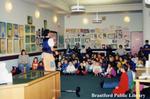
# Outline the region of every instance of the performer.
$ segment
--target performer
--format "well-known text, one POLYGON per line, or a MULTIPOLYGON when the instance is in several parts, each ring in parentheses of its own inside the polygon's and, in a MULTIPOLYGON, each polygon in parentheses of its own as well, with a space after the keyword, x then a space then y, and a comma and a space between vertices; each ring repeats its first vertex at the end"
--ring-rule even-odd
POLYGON ((47 35, 43 40, 43 45, 42 52, 43 50, 42 57, 44 65, 44 70, 47 71, 55 71, 56 70, 55 59, 53 55, 54 51, 54 46, 56 42, 54 41, 55 37, 52 36, 50 31, 46 29, 44 32, 44 34, 48 34, 47 35))

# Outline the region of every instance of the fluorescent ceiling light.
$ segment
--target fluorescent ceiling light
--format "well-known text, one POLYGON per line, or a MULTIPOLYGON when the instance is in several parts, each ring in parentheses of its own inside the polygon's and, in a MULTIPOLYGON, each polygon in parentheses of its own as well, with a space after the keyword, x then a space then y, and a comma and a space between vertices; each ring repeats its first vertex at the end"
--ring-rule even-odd
POLYGON ((92 21, 94 23, 101 23, 102 22, 102 18, 98 16, 98 12, 97 11, 96 16, 92 21))
POLYGON ((150 4, 150 0, 145 0, 146 5, 147 4, 150 4))
POLYGON ((79 0, 77 0, 77 5, 72 6, 71 8, 71 12, 74 13, 78 13, 85 12, 85 7, 80 5, 79 4, 79 0))

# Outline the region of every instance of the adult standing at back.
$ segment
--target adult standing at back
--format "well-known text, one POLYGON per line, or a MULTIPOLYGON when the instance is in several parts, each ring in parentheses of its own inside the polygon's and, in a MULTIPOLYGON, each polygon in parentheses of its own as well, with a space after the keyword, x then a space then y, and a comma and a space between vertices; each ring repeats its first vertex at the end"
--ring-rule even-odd
POLYGON ((149 40, 145 40, 145 44, 143 48, 146 49, 150 49, 150 47, 149 40))
POLYGON ((150 54, 150 47, 149 40, 145 40, 145 45, 143 47, 144 56, 148 59, 148 55, 150 54))
POLYGON ((120 56, 123 56, 127 54, 127 52, 123 47, 122 45, 119 45, 119 48, 114 52, 120 56))

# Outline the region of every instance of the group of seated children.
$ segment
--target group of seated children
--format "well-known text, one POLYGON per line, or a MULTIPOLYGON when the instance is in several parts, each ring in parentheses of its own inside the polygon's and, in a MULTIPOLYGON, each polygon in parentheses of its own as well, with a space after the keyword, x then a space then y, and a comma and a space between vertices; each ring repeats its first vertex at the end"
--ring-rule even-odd
POLYGON ((96 76, 100 76, 109 77, 107 78, 115 77, 117 75, 121 75, 121 73, 120 68, 125 64, 129 63, 131 66, 132 70, 135 70, 136 66, 141 66, 143 65, 143 61, 139 58, 135 61, 134 62, 135 56, 125 56, 113 55, 109 55, 109 57, 107 57, 98 53, 97 53, 92 54, 90 58, 88 54, 86 54, 82 59, 84 60, 80 60, 76 54, 73 54, 68 57, 64 57, 62 54, 62 58, 59 59, 57 67, 57 70, 60 70, 62 73, 67 74, 80 74, 84 75, 88 73, 92 73, 96 76))

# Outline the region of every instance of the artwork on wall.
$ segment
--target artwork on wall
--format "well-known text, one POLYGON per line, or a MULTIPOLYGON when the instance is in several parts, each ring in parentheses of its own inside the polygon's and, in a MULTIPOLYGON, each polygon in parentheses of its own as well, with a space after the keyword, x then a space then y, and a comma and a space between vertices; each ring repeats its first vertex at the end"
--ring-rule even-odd
POLYGON ((44 29, 47 29, 47 20, 44 20, 44 29))
POLYGON ((35 44, 31 44, 31 51, 36 51, 36 45, 35 44))
POLYGON ((23 25, 19 25, 19 31, 18 29, 19 33, 19 37, 22 38, 24 37, 24 26, 23 25))
POLYGON ((102 34, 100 33, 98 33, 98 38, 101 39, 102 39, 102 34))
POLYGON ((39 51, 43 50, 42 49, 43 38, 42 35, 42 30, 38 29, 38 31, 36 31, 35 35, 36 33, 35 38, 36 50, 39 51))
POLYGON ((4 38, 0 38, 0 52, 1 54, 5 54, 6 52, 6 40, 4 38))
POLYGON ((64 48, 64 36, 63 35, 59 35, 59 41, 58 45, 59 43, 58 48, 64 48))
POLYGON ((20 50, 24 49, 24 39, 20 39, 19 42, 20 50))
POLYGON ((108 39, 115 39, 115 33, 111 33, 107 35, 108 37, 108 39))
POLYGON ((30 52, 30 44, 26 44, 26 46, 25 47, 27 52, 30 52))
POLYGON ((31 43, 35 43, 35 35, 31 35, 31 43))
POLYGON ((7 53, 9 53, 9 54, 13 52, 12 49, 13 48, 12 43, 12 39, 7 39, 7 53))
POLYGON ((13 45, 13 47, 14 45, 13 50, 15 53, 20 52, 19 40, 14 40, 13 45))
POLYGON ((18 39, 19 37, 19 33, 18 29, 19 31, 18 26, 17 24, 13 24, 12 29, 12 31, 14 35, 13 34, 14 39, 18 39))
POLYGON ((106 47, 106 45, 104 44, 102 44, 102 49, 105 49, 106 47))
POLYGON ((31 26, 31 33, 35 34, 35 26, 31 26))
POLYGON ((4 22, 0 22, 0 38, 5 38, 6 36, 6 23, 4 22))
POLYGON ((107 35, 106 33, 103 33, 103 39, 106 39, 107 35))
POLYGON ((25 43, 30 43, 31 41, 30 42, 31 38, 30 40, 30 35, 26 35, 25 38, 25 43))
POLYGON ((33 22, 32 16, 27 16, 27 24, 32 24, 33 22))
POLYGON ((13 34, 12 27, 12 23, 7 23, 7 36, 8 38, 12 38, 13 34))
POLYGON ((30 33, 30 29, 31 29, 30 25, 25 25, 25 33, 30 33))
POLYGON ((117 44, 110 44, 111 48, 116 49, 117 49, 117 44))
POLYGON ((123 30, 116 30, 117 37, 118 39, 122 39, 123 36, 122 31, 123 30))
POLYGON ((107 45, 111 45, 112 48, 116 49, 120 44, 124 46, 126 48, 130 48, 130 33, 129 29, 128 29, 124 27, 118 26, 116 26, 105 28, 100 29, 102 28, 97 29, 99 28, 93 29, 85 29, 81 28, 83 29, 76 28, 78 29, 72 28, 70 28, 66 29, 66 32, 64 36, 65 41, 64 43, 65 47, 68 43, 70 46, 74 46, 75 43, 79 43, 81 45, 87 45, 87 47, 96 48, 96 49, 99 48, 103 48, 107 46, 107 45), (66 41, 70 39, 72 41, 66 41), (79 31, 78 33, 76 32, 79 31), (74 36, 71 35, 73 34, 74 36), (74 42, 73 40, 74 38, 74 42))

